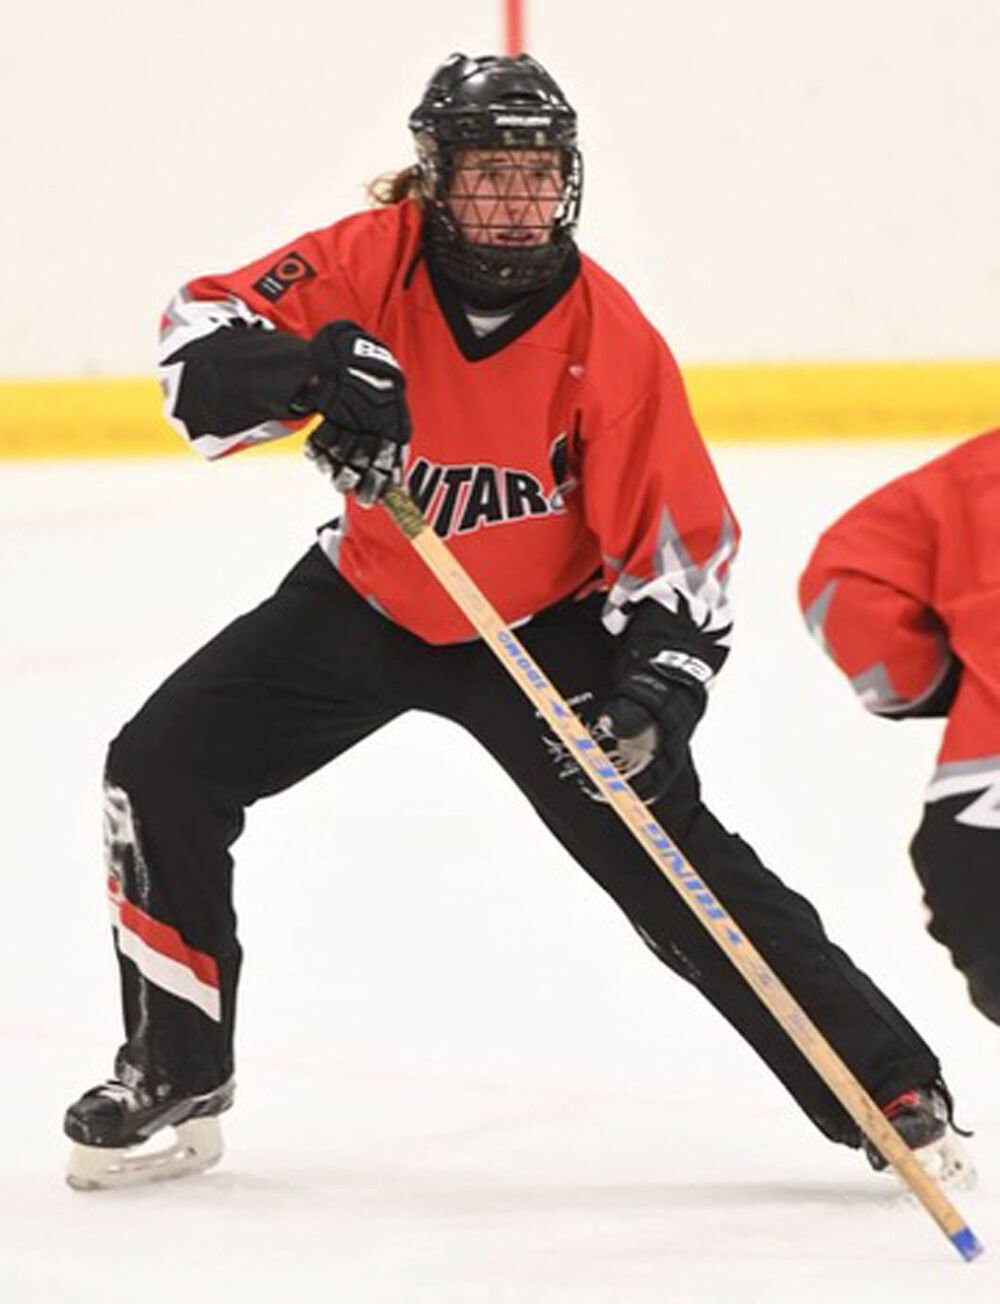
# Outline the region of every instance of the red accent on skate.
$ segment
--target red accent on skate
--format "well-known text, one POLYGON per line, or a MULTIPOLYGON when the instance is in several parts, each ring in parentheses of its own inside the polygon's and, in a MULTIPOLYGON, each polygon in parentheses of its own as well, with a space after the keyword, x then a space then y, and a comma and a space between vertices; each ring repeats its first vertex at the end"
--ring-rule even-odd
POLYGON ((218 967, 214 958, 187 945, 177 930, 153 918, 124 898, 120 904, 119 925, 138 937, 152 949, 187 968, 202 982, 214 988, 219 989, 218 967))
POLYGON ((883 1107, 883 1112, 887 1119, 891 1120, 901 1113, 919 1106, 920 1098, 918 1091, 912 1089, 902 1093, 883 1107))

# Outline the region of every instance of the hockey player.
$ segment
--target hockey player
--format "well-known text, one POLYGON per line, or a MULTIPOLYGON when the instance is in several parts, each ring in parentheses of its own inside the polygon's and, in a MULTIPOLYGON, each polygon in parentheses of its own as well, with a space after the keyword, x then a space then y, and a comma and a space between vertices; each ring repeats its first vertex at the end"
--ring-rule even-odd
POLYGON ((347 496, 346 507, 266 602, 232 624, 174 673, 112 743, 107 760, 107 856, 127 1034, 111 1079, 83 1095, 66 1113, 73 1185, 112 1185, 206 1167, 221 1153, 217 1117, 232 1101, 234 1004, 240 960, 232 909, 230 848, 243 827, 245 807, 298 781, 410 708, 434 712, 467 728, 516 782, 565 850, 614 898, 657 958, 696 986, 751 1044, 827 1138, 859 1147, 856 1125, 615 817, 546 738, 515 687, 376 502, 400 478, 467 570, 613 754, 702 875, 914 1147, 945 1145, 951 1108, 935 1055, 888 1000, 827 937, 812 905, 782 884, 703 804, 688 745, 731 640, 727 589, 738 529, 694 422, 672 354, 623 289, 575 246, 582 177, 574 111, 548 73, 531 58, 453 56, 436 72, 410 120, 418 162, 384 185, 381 206, 307 235, 236 272, 194 280, 180 291, 163 318, 163 374, 169 416, 198 451, 212 459, 287 433, 315 413, 325 418, 308 440, 310 454, 347 496), (151 1159, 133 1153, 137 1143, 173 1124, 178 1142, 151 1159))
POLYGON ((978 1011, 1000 1024, 1000 569, 1000 428, 970 440, 872 493, 835 522, 822 536, 800 581, 800 600, 809 629, 835 661, 869 710, 889 720, 942 716, 947 721, 935 772, 926 793, 922 821, 909 849, 923 889, 931 935, 947 947, 978 1011))

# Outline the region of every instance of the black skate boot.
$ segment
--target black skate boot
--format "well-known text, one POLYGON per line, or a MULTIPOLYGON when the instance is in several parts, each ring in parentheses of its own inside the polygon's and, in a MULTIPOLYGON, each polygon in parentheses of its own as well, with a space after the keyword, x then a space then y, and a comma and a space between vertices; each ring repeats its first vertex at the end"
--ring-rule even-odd
POLYGON ((127 1186, 204 1171, 220 1160, 223 1148, 218 1116, 232 1105, 235 1084, 232 1079, 213 1090, 200 1095, 172 1095, 168 1087, 151 1090, 113 1078, 88 1091, 66 1111, 63 1130, 73 1142, 67 1172, 67 1183, 77 1191, 127 1186), (166 1128, 174 1128, 175 1142, 160 1150, 148 1151, 140 1149, 154 1134, 166 1128))
MULTIPOLYGON (((926 1171, 944 1186, 969 1188, 975 1183, 976 1173, 953 1125, 953 1105, 950 1094, 942 1082, 934 1082, 902 1093, 883 1107, 883 1112, 926 1171)), ((865 1141, 865 1151, 870 1164, 877 1171, 884 1171, 889 1164, 871 1141, 865 1141)))

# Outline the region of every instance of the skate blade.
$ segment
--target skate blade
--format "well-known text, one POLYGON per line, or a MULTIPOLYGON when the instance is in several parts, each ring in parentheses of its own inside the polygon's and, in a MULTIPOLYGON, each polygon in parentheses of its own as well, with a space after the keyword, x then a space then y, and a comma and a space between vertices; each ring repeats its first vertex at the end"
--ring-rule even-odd
POLYGON ((222 1133, 218 1118, 207 1117, 187 1121, 176 1126, 174 1143, 158 1150, 146 1150, 141 1147, 113 1148, 74 1144, 71 1149, 66 1176, 67 1184, 76 1191, 122 1188, 181 1177, 204 1171, 219 1162, 223 1152, 222 1133))

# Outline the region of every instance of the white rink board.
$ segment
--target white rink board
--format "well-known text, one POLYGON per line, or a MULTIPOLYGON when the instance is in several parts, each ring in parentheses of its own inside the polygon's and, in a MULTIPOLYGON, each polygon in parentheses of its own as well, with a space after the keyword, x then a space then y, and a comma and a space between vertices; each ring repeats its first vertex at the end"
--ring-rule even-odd
POLYGON ((1 949, 0 1279, 7 1302, 116 1301, 340 1299, 355 1304, 723 1304, 734 1298, 792 1304, 814 1297, 837 1304, 994 1304, 1000 1296, 1000 1033, 972 1012, 944 954, 923 934, 918 892, 905 858, 939 728, 930 722, 897 727, 868 718, 807 638, 794 605, 794 582, 815 536, 835 511, 889 476, 930 457, 939 445, 903 443, 854 448, 722 447, 715 453, 747 538, 736 572, 737 643, 696 746, 710 805, 820 908, 830 930, 895 997, 941 1054, 981 1170, 980 1190, 957 1201, 988 1248, 984 1260, 966 1267, 922 1211, 908 1205, 854 1153, 825 1143, 715 1013, 647 953, 619 914, 551 842, 508 781, 458 730, 422 716, 401 721, 295 790, 255 808, 238 850, 238 906, 247 957, 241 999, 238 1102, 226 1125, 229 1152, 216 1173, 171 1186, 79 1197, 62 1186, 61 1110, 107 1072, 119 1029, 99 852, 99 778, 105 741, 184 655, 272 588, 332 510, 324 482, 296 458, 4 467, 0 483, 0 569, 5 635, 0 646, 6 939, 1 949))
MULTIPOLYGON (((578 110, 586 170, 580 244, 626 284, 685 361, 995 358, 1000 257, 995 88, 1000 6, 989 0, 686 0, 629 0, 587 9, 576 0, 526 0, 528 47, 550 68, 578 110)), ((380 7, 300 0, 277 12, 273 0, 128 0, 34 0, 5 6, 0 112, 10 128, 5 141, 4 292, 12 310, 0 325, 0 371, 6 378, 147 373, 159 316, 176 287, 195 276, 241 265, 365 205, 365 183, 413 158, 405 123, 433 70, 453 49, 482 54, 502 44, 503 0, 440 0, 380 7)))

